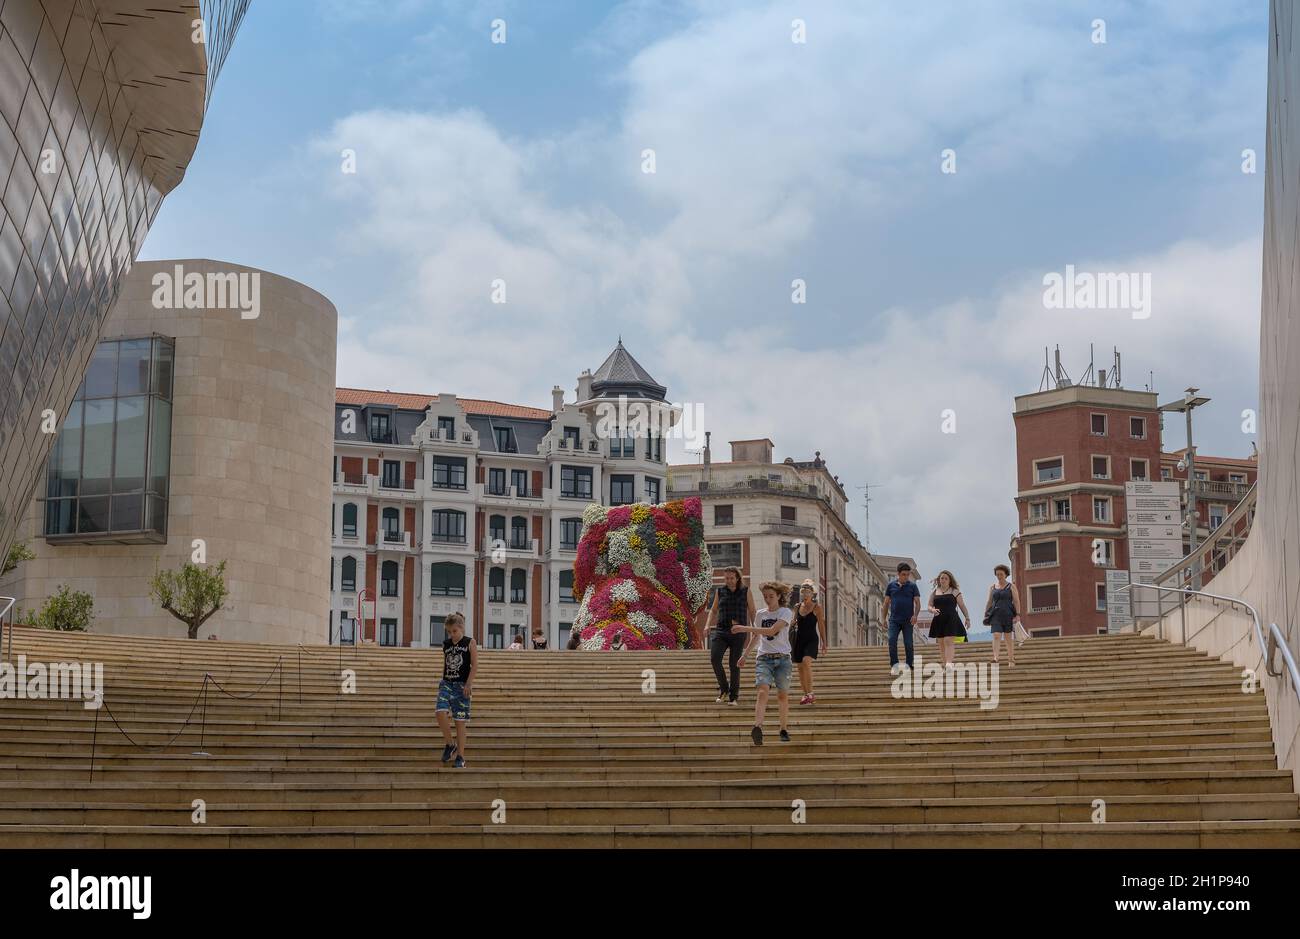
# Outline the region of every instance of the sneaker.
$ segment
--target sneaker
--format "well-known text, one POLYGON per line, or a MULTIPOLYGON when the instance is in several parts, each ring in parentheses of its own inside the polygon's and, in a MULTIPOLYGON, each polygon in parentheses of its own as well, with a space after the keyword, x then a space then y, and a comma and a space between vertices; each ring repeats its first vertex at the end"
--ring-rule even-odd
POLYGON ((901 667, 897 664, 892 665, 890 670, 891 676, 896 677, 901 673, 901 667))
POLYGON ((763 736, 762 727, 754 726, 751 731, 751 735, 754 745, 759 746, 763 746, 763 736))
POLYGON ((738 704, 738 699, 733 699, 728 700, 730 701, 728 702, 730 706, 737 706, 738 704))
POLYGON ((801 705, 807 705, 812 703, 812 698, 811 694, 805 694, 798 703, 801 705))
POLYGON ((443 752, 441 760, 444 764, 450 761, 453 755, 456 751, 456 744, 450 744, 445 746, 443 752))
POLYGON ((466 768, 466 763, 462 756, 457 755, 454 764, 454 768, 461 769, 466 768))
POLYGON ((724 703, 727 699, 727 695, 725 693, 721 693, 716 697, 715 702, 716 704, 720 704, 724 703))
POLYGON ((807 695, 809 705, 812 705, 816 703, 816 697, 814 693, 809 693, 808 697, 807 695))
POLYGON ((790 742, 790 736, 787 729, 780 729, 779 737, 781 741, 786 742, 790 742))

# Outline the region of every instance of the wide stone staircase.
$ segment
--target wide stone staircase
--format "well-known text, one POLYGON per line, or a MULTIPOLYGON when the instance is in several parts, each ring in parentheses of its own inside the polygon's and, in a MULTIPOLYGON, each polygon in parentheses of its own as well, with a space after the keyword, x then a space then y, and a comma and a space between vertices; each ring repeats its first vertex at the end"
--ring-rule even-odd
MULTIPOLYGON (((1263 694, 1245 694, 1235 668, 1183 647, 1135 636, 1033 639, 1018 650, 1016 668, 999 670, 998 706, 982 710, 978 699, 895 699, 884 648, 834 649, 816 665, 817 704, 791 707, 791 742, 779 742, 774 695, 763 748, 752 745, 752 666, 745 671, 740 707, 719 706, 706 653, 482 652, 466 769, 443 766, 434 710, 440 651, 309 647, 61 634, 18 628, 10 660, 104 663, 104 709, 86 710, 80 700, 0 699, 0 847, 1300 847, 1300 808, 1289 774, 1277 770, 1263 694)), ((988 661, 988 644, 959 645, 958 663, 988 661)))

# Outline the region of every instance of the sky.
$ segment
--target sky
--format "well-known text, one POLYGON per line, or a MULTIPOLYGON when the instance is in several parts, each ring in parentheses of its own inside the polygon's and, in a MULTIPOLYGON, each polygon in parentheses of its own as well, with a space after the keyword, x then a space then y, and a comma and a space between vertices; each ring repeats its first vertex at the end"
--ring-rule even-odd
MULTIPOLYGON (((572 401, 578 372, 598 366, 618 340, 711 431, 717 460, 730 440, 770 436, 778 459, 823 456, 850 494, 849 522, 864 535, 862 485, 871 484, 869 547, 982 583, 1016 531, 1013 396, 1038 390, 1046 350, 1058 347, 1072 377, 1122 351, 1124 387, 1157 390, 1163 403, 1193 384, 1214 400, 1195 414, 1200 452, 1248 456, 1241 412, 1257 408, 1267 46, 1267 5, 1229 0, 928 0, 924 3, 690 0, 463 0, 254 0, 219 80, 186 181, 168 197, 145 246, 143 259, 206 257, 249 265, 293 278, 329 296, 339 311, 339 385, 485 398, 548 408, 553 384, 572 401), (1044 302, 1044 276, 1076 271, 1150 275, 1149 316, 1123 309, 1053 308, 1044 302), (505 283, 505 303, 493 302, 494 281, 505 283)), ((669 441, 670 460, 693 463, 692 441, 669 441)), ((1184 445, 1181 423, 1168 422, 1166 450, 1184 445)))

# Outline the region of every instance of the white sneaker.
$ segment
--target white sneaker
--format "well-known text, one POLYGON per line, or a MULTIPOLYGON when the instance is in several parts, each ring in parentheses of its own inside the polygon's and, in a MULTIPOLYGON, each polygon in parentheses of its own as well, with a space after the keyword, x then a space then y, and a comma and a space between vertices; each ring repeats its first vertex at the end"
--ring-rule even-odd
POLYGON ((891 676, 897 677, 901 672, 901 667, 898 663, 891 666, 891 676))

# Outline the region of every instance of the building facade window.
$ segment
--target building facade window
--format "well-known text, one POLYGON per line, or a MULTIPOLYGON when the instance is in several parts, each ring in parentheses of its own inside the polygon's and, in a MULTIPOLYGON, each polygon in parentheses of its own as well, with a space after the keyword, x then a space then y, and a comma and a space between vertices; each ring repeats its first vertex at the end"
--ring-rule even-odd
POLYGON ((579 450, 581 441, 580 432, 579 427, 568 426, 563 427, 563 435, 569 449, 574 450, 579 450))
POLYGON ((489 541, 496 542, 504 543, 506 538, 506 516, 499 514, 495 514, 489 517, 489 541))
POLYGON ((1056 540, 1033 542, 1027 545, 1027 563, 1029 568, 1051 567, 1058 565, 1058 544, 1056 540))
POLYGON ((504 648, 505 625, 501 623, 488 623, 487 648, 500 649, 504 648))
POLYGON ((1096 601, 1095 609, 1099 612, 1105 612, 1107 609, 1107 603, 1106 586, 1104 582, 1099 582, 1095 583, 1096 601))
POLYGON ((457 510, 443 510, 432 510, 431 517, 431 540, 435 542, 450 543, 465 543, 466 517, 465 513, 457 510))
POLYGON ((526 590, 527 572, 521 568, 516 568, 511 571, 511 603, 517 603, 521 604, 526 602, 526 590))
POLYGON ((433 473, 431 483, 434 488, 466 490, 466 458, 434 457, 432 468, 433 473))
POLYGON ((384 460, 382 466, 381 486, 385 488, 396 489, 401 488, 401 463, 398 461, 388 460, 384 460))
POLYGON ((489 569, 489 578, 488 601, 499 603, 504 602, 505 596, 505 572, 503 568, 497 567, 489 569))
POLYGON ((1035 584, 1029 586, 1029 604, 1031 613, 1058 611, 1061 606, 1059 582, 1050 584, 1035 584))
POLYGON ((1101 456, 1095 455, 1091 457, 1092 465, 1092 477, 1095 479, 1110 479, 1110 460, 1109 456, 1101 456))
POLYGON ((382 515, 383 538, 386 543, 395 543, 401 540, 399 511, 392 507, 383 508, 382 515))
POLYGON ((663 437, 654 435, 651 431, 647 431, 647 460, 651 462, 663 462, 662 447, 663 437))
POLYGON ((1034 461, 1034 479, 1036 484, 1041 484, 1063 480, 1063 459, 1058 457, 1050 459, 1034 461))
POLYGON ((1107 415, 1099 413, 1092 413, 1090 416, 1090 431, 1093 436, 1106 436, 1107 432, 1107 415))
POLYGON ((1227 508, 1225 505, 1211 504, 1208 509, 1209 529, 1216 529, 1222 525, 1227 513, 1227 508))
POLYGON ((615 506, 635 503, 635 477, 631 475, 610 475, 610 504, 615 506))
POLYGON ((1029 504, 1028 518, 1030 523, 1045 522, 1049 516, 1049 510, 1047 501, 1038 501, 1029 504))
POLYGON ((528 471, 521 469, 511 469, 511 486, 516 496, 523 497, 528 497, 530 493, 528 479, 528 471))
POLYGON ((561 496, 567 498, 592 499, 592 467, 561 466, 561 496))
POLYGON ((809 564, 807 554, 807 545, 803 543, 787 542, 782 542, 781 553, 783 567, 807 568, 809 564))
POLYGON ((582 518, 561 518, 561 548, 568 549, 576 549, 580 539, 582 527, 582 518))
POLYGON ((1130 436, 1134 439, 1146 439, 1146 419, 1142 417, 1130 417, 1130 436))
POLYGON ((510 548, 517 550, 527 550, 530 546, 530 541, 527 531, 527 519, 521 516, 516 516, 511 519, 511 529, 510 548))
POLYGON ((562 603, 572 603, 576 602, 573 594, 574 574, 573 570, 567 569, 559 572, 559 601, 562 603))
POLYGON ((347 556, 342 559, 341 568, 340 587, 343 592, 351 593, 356 591, 356 557, 347 556))
POLYGON ((370 414, 369 428, 371 442, 380 443, 388 443, 393 442, 390 438, 391 434, 390 417, 389 413, 379 412, 370 414))
POLYGON ((652 504, 656 504, 660 502, 661 492, 661 481, 657 478, 647 476, 645 479, 645 497, 646 501, 652 504))
POLYGON ((466 569, 464 565, 451 562, 433 562, 430 568, 430 592, 432 596, 462 597, 466 596, 466 569))
POLYGON ((1149 464, 1147 460, 1141 459, 1130 459, 1130 479, 1134 481, 1144 481, 1148 480, 1149 464))
POLYGON ((342 532, 344 538, 355 538, 357 535, 358 506, 354 503, 344 503, 342 515, 343 517, 342 532))
POLYGON ((784 522, 795 522, 797 519, 797 511, 796 507, 783 505, 780 509, 781 513, 781 520, 784 522))
POLYGON ((396 597, 398 593, 398 566, 397 561, 384 561, 381 568, 381 597, 396 597))
POLYGON ((439 416, 437 420, 437 424, 440 436, 443 440, 455 440, 455 421, 454 417, 448 416, 439 416))
POLYGON ((1115 562, 1115 556, 1114 541, 1107 539, 1093 539, 1093 559, 1095 564, 1100 567, 1113 567, 1115 562))
POLYGON ((1108 523, 1112 521, 1111 516, 1111 499, 1108 497, 1093 497, 1093 518, 1094 522, 1103 523, 1108 523))
POLYGON ((388 618, 382 618, 380 622, 380 627, 379 644, 382 646, 397 646, 397 623, 396 619, 388 618))
POLYGON ((502 468, 489 468, 487 475, 487 489, 489 494, 494 495, 507 495, 506 471, 502 468))
POLYGON ((1071 502, 1070 498, 1054 499, 1054 514, 1057 521, 1067 521, 1072 519, 1071 502))
POLYGON ((742 542, 722 542, 720 543, 709 543, 707 547, 714 569, 718 570, 728 567, 742 567, 742 542))
POLYGON ((517 449, 513 429, 509 427, 498 427, 494 429, 496 447, 499 452, 506 453, 516 453, 517 449))
POLYGON ((734 524, 734 507, 731 505, 715 505, 713 523, 716 526, 730 526, 734 524))
POLYGON ((166 541, 170 477, 174 344, 169 338, 153 337, 104 341, 96 346, 85 376, 65 417, 47 463, 43 533, 48 540, 103 540, 154 543, 166 541))

